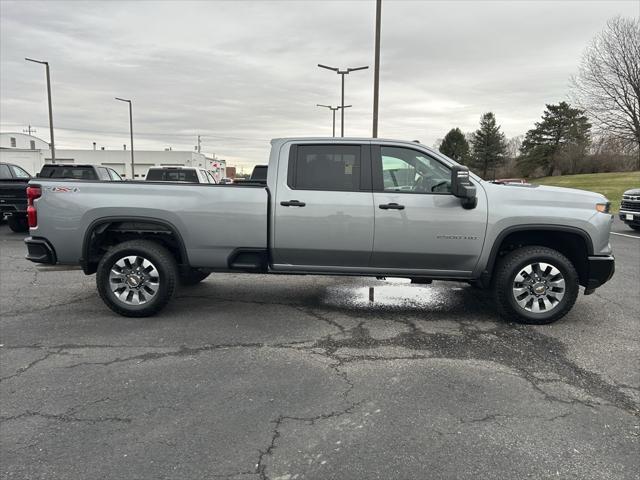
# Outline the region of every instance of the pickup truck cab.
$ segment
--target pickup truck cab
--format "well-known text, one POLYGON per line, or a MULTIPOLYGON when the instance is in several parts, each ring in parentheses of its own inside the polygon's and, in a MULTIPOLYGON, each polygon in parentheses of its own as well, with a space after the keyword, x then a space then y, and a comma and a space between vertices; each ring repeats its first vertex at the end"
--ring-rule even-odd
POLYGON ((30 231, 27 259, 38 263, 81 265, 86 274, 96 273, 98 291, 109 308, 122 315, 147 316, 158 312, 170 299, 178 283, 195 284, 212 272, 244 272, 282 274, 311 274, 407 277, 420 284, 438 280, 465 281, 493 291, 500 314, 517 321, 540 324, 555 321, 571 309, 582 285, 589 294, 611 277, 615 267, 608 236, 613 219, 607 199, 598 193, 533 185, 503 185, 486 182, 442 154, 418 143, 376 139, 293 138, 273 140, 265 185, 257 183, 222 185, 150 182, 122 182, 34 180, 29 185, 30 231))

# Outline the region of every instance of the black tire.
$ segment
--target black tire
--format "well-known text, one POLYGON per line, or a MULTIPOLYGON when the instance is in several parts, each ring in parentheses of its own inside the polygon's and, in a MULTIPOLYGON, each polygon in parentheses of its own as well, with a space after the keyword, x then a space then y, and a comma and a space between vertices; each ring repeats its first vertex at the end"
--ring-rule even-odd
POLYGON ((21 215, 12 215, 8 217, 8 224, 10 229, 14 232, 19 233, 23 233, 29 230, 28 222, 26 217, 21 215))
POLYGON ((211 273, 204 272, 198 269, 192 268, 187 270, 181 271, 179 275, 180 284, 183 286, 191 286, 195 285, 199 283, 208 277, 211 273))
POLYGON ((579 290, 579 279, 575 268, 568 258, 557 251, 550 248, 539 246, 528 246, 514 250, 499 260, 495 270, 493 282, 494 294, 498 310, 501 316, 518 323, 539 325, 551 323, 561 318, 569 312, 575 303, 579 290), (517 276, 527 265, 535 264, 539 262, 547 263, 559 270, 565 282, 564 295, 549 311, 537 312, 530 311, 520 306, 516 300, 514 292, 514 282, 517 276))
POLYGON ((145 317, 153 315, 164 308, 174 293, 178 280, 178 273, 175 258, 166 248, 154 242, 143 240, 131 240, 114 246, 103 256, 98 265, 96 275, 96 282, 99 294, 107 306, 114 312, 127 317, 145 317), (128 256, 136 256, 148 260, 157 270, 158 285, 155 295, 144 304, 133 305, 118 298, 111 288, 110 273, 115 267, 117 262, 128 256))

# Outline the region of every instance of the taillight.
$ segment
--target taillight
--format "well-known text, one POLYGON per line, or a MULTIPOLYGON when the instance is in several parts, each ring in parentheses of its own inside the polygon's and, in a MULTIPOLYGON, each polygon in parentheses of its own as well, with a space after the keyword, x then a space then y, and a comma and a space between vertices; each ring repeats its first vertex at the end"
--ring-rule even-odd
POLYGON ((37 213, 35 205, 34 200, 39 198, 42 192, 40 186, 28 186, 26 190, 27 198, 28 202, 27 211, 28 224, 31 229, 37 227, 37 213))

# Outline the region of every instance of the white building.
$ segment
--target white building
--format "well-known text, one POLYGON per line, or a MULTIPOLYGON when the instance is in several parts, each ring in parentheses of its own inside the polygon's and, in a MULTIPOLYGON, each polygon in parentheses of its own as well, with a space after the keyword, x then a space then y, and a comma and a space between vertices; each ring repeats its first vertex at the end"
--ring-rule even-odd
MULTIPOLYGON (((134 150, 134 178, 131 171, 131 154, 130 150, 84 149, 62 149, 56 148, 56 163, 94 164, 106 166, 113 169, 124 178, 144 179, 149 168, 156 166, 191 166, 204 168, 212 172, 217 179, 223 178, 226 174, 226 161, 214 157, 210 157, 194 151, 180 151, 167 149, 162 151, 134 150)), ((44 164, 52 162, 50 149, 48 143, 36 137, 24 134, 14 133, 0 133, 0 162, 13 163, 22 167, 32 174, 38 173, 44 164)))

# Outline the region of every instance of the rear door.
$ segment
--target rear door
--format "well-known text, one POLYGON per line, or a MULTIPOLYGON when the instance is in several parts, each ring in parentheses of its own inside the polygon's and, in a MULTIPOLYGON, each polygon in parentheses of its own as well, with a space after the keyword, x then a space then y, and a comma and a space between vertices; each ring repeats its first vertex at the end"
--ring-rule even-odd
POLYGON ((275 203, 273 260, 275 268, 321 269, 325 267, 344 267, 359 268, 368 266, 373 243, 373 198, 371 190, 370 145, 359 143, 295 144, 290 146, 287 160, 279 166, 275 203))
POLYGON ((478 188, 478 206, 469 210, 462 208, 460 200, 450 193, 450 169, 448 165, 426 152, 404 146, 372 146, 374 203, 375 207, 375 238, 370 266, 382 270, 392 269, 407 270, 417 270, 426 275, 457 275, 471 272, 475 266, 482 250, 487 222, 487 204, 482 188, 478 188))

